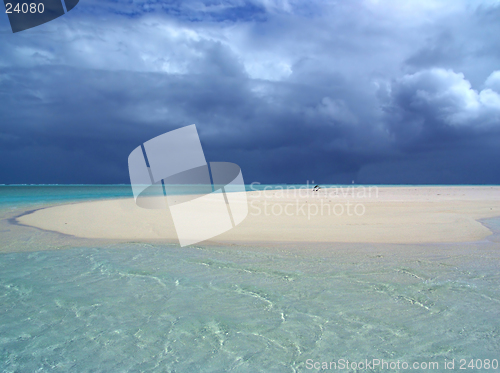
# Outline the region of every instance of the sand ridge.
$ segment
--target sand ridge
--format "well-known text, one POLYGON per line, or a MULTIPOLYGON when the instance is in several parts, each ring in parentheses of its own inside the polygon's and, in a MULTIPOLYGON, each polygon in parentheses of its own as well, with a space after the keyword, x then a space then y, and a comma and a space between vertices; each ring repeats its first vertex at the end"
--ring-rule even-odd
MULTIPOLYGON (((247 192, 249 211, 247 218, 238 226, 212 239, 217 242, 339 242, 406 243, 463 242, 481 240, 492 233, 477 220, 500 215, 500 186, 472 186, 454 187, 444 186, 422 187, 371 187, 353 186, 349 187, 322 189, 318 192, 297 189, 257 191, 247 192)), ((140 241, 157 240, 176 241, 177 236, 169 210, 150 210, 137 207, 132 198, 76 203, 47 208, 18 218, 18 222, 25 225, 85 238, 97 238, 140 241)))

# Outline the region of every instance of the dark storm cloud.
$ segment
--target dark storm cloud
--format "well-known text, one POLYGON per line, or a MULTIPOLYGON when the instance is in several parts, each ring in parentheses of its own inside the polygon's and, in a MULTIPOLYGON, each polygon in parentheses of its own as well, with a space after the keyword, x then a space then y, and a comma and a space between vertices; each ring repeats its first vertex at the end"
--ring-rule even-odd
POLYGON ((500 183, 500 176, 493 171, 499 164, 500 114, 500 57, 494 47, 498 41, 490 33, 498 27, 493 20, 499 9, 487 3, 388 1, 321 2, 305 7, 303 2, 272 1, 194 2, 160 2, 152 1, 118 2, 89 0, 61 19, 16 35, 6 33, 8 25, 1 22, 0 67, 0 183, 127 183, 127 157, 131 150, 144 141, 175 128, 196 123, 208 161, 232 161, 241 165, 246 181, 304 183, 308 180, 326 183, 460 183, 500 183))

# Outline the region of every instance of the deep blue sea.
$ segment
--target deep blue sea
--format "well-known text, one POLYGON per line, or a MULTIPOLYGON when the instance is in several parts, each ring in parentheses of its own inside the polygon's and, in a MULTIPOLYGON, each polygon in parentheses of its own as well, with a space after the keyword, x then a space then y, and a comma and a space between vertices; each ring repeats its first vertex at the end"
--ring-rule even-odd
POLYGON ((15 216, 27 211, 56 204, 106 198, 131 197, 130 186, 0 186, 0 372, 303 372, 336 371, 352 372, 500 371, 500 219, 493 219, 483 222, 496 233, 481 242, 461 244, 412 245, 334 244, 265 247, 231 246, 221 247, 202 245, 184 248, 174 245, 131 242, 119 243, 78 239, 15 224, 15 216))

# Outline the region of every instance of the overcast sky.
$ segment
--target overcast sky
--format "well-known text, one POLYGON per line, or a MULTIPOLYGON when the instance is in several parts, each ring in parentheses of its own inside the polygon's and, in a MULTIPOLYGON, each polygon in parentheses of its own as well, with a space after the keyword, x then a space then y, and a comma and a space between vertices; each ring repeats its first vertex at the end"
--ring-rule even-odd
POLYGON ((0 14, 0 183, 128 183, 127 157, 134 148, 153 137, 193 123, 197 125, 207 160, 235 162, 241 166, 246 183, 336 183, 419 184, 500 184, 500 1, 362 0, 301 1, 271 0, 247 1, 203 1, 83 0, 66 15, 36 28, 12 34, 6 13, 0 14))

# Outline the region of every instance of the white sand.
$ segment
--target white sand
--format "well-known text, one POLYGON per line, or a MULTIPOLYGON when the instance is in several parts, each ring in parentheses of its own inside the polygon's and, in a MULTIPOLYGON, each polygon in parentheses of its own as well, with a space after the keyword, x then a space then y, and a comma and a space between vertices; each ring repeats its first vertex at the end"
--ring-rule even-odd
MULTIPOLYGON (((238 242, 354 242, 401 243, 458 242, 481 240, 492 233, 477 220, 500 215, 500 187, 380 187, 369 190, 356 187, 352 189, 324 189, 317 193, 293 190, 284 191, 248 192, 249 216, 237 227, 210 240, 223 243, 238 242)), ((143 241, 154 240, 176 241, 177 237, 169 210, 148 210, 137 207, 132 199, 113 200, 77 203, 48 208, 21 217, 17 220, 22 224, 80 237, 143 241)))

